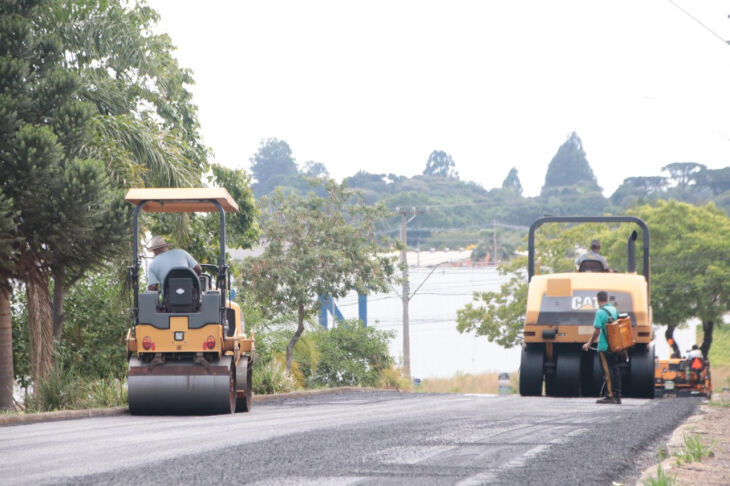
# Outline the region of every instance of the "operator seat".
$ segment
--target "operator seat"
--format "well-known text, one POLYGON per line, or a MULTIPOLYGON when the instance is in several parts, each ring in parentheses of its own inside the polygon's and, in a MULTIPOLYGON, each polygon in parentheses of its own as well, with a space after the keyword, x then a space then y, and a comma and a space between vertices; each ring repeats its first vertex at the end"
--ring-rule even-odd
POLYGON ((191 269, 187 267, 175 267, 169 271, 165 278, 163 288, 163 306, 171 313, 195 312, 199 310, 200 304, 200 281, 196 273, 191 269))
POLYGON ((595 260, 585 260, 581 262, 579 267, 578 272, 606 272, 601 261, 595 260))

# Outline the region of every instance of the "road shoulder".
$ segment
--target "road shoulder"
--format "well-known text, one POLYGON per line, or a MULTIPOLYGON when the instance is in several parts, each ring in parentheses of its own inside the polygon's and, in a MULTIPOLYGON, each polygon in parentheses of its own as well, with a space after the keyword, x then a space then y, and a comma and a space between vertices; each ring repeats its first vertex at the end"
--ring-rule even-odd
MULTIPOLYGON (((712 401, 715 405, 706 403, 697 408, 697 412, 682 423, 672 434, 666 444, 660 444, 666 451, 666 458, 660 463, 665 475, 675 478, 677 484, 730 485, 730 443, 727 439, 730 434, 730 407, 726 405, 730 402, 730 392, 724 392, 719 394, 714 394, 712 401), (699 436, 703 444, 712 446, 713 453, 712 457, 707 457, 698 462, 692 462, 678 465, 675 455, 685 448, 685 438, 695 434, 699 436), (721 403, 727 406, 716 406, 721 403)), ((658 465, 655 458, 654 464, 643 472, 636 484, 642 485, 651 478, 657 476, 658 465)), ((652 452, 658 457, 658 449, 652 452)))

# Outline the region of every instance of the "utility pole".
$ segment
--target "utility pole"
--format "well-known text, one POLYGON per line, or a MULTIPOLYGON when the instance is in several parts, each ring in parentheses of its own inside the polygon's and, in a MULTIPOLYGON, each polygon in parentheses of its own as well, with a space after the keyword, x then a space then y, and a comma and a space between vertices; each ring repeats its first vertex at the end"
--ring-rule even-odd
POLYGON ((409 325, 409 302, 411 297, 408 274, 407 253, 407 224, 411 221, 419 214, 428 214, 428 208, 419 209, 415 207, 410 208, 396 208, 396 210, 401 216, 400 238, 402 243, 401 258, 401 263, 403 275, 402 294, 403 338, 403 363, 404 371, 410 381, 411 376, 410 371, 410 348, 409 325))
POLYGON ((497 246, 496 219, 493 219, 493 248, 492 259, 494 264, 498 263, 497 262, 497 246))

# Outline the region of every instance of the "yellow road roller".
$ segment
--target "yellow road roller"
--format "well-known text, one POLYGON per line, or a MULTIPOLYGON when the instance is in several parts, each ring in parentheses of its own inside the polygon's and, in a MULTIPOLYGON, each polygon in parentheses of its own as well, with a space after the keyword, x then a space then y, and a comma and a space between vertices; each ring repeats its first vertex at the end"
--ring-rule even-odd
POLYGON ((255 339, 245 333, 240 307, 229 299, 230 275, 226 260, 226 212, 238 211, 237 204, 224 188, 146 188, 129 190, 125 199, 133 205, 133 263, 128 270, 133 289, 133 324, 126 337, 128 360, 128 398, 130 414, 207 414, 248 412, 252 404, 252 367, 255 356, 255 339), (140 289, 139 216, 141 212, 218 212, 220 216, 220 244, 219 259, 216 265, 203 264, 200 276, 187 266, 170 269, 159 290, 140 289))
POLYGON ((625 360, 618 366, 622 376, 622 392, 623 396, 654 398, 654 347, 652 343, 652 316, 650 302, 649 230, 641 218, 626 216, 597 216, 593 217, 546 217, 536 220, 530 228, 528 235, 528 290, 519 385, 520 395, 527 396, 543 395, 543 387, 547 396, 596 396, 600 394, 604 379, 597 352, 583 352, 581 346, 592 336, 594 318, 598 305, 596 295, 599 290, 607 291, 610 302, 631 320, 631 330, 635 344, 625 355, 625 360), (535 232, 542 225, 548 223, 574 223, 634 223, 641 229, 643 244, 643 273, 636 273, 636 249, 637 231, 630 232, 627 245, 627 273, 604 272, 602 268, 580 268, 574 272, 537 275, 535 271, 535 232))

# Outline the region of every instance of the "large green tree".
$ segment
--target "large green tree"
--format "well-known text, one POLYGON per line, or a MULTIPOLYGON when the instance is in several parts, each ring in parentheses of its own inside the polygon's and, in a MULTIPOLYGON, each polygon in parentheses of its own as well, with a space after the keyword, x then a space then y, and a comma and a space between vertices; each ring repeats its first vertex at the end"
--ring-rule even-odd
POLYGON ((30 0, 4 2, 0 17, 0 131, 0 190, 13 201, 18 218, 16 251, 18 255, 17 276, 3 269, 0 284, 9 287, 15 277, 25 281, 31 344, 31 370, 35 379, 44 377, 51 368, 55 337, 62 335, 65 291, 86 272, 116 255, 128 241, 125 231, 129 209, 121 200, 123 187, 134 184, 174 185, 194 185, 206 163, 206 151, 199 142, 196 112, 185 85, 190 81, 189 73, 179 68, 170 53, 172 48, 168 38, 150 32, 158 16, 145 5, 113 1, 93 1, 30 0))
POLYGON ((610 197, 612 203, 620 207, 625 208, 634 205, 637 203, 645 202, 649 199, 662 197, 668 186, 668 181, 665 177, 659 176, 641 176, 637 177, 627 177, 610 197))
POLYGON ((541 194, 544 196, 548 195, 557 188, 568 186, 579 186, 588 190, 601 192, 601 189, 597 182, 594 174, 587 160, 582 141, 576 132, 572 132, 566 141, 561 145, 549 164, 541 194))
MULTIPOLYGON (((730 309, 730 263, 727 259, 727 243, 730 239, 730 218, 711 204, 704 206, 694 206, 686 203, 660 201, 655 205, 642 206, 629 212, 644 219, 649 226, 652 242, 651 250, 652 266, 652 303, 655 322, 667 325, 666 338, 673 337, 674 328, 693 318, 700 319, 704 332, 704 340, 701 346, 704 355, 708 356, 714 327, 730 309)), ((676 354, 682 350, 675 347, 676 354)))
POLYGON ((434 150, 429 156, 423 174, 424 175, 443 177, 458 179, 458 173, 455 168, 455 163, 451 155, 441 150, 434 150))
POLYGON ((674 162, 662 167, 662 171, 668 172, 670 181, 674 182, 678 187, 685 188, 690 185, 696 183, 696 179, 698 175, 707 169, 705 165, 694 162, 674 162))
POLYGON ((522 196, 523 189, 519 178, 517 169, 513 167, 509 172, 502 184, 502 189, 507 191, 511 193, 516 196, 522 196))
POLYGON ((329 180, 317 180, 326 195, 322 196, 311 193, 306 196, 277 190, 263 201, 260 218, 262 241, 266 248, 264 255, 246 260, 242 269, 244 289, 253 292, 262 311, 268 317, 296 315, 297 326, 286 349, 286 370, 291 371, 293 349, 304 330, 305 320, 316 312, 319 306, 319 296, 342 297, 355 288, 362 293, 386 291, 395 271, 395 260, 381 251, 375 240, 375 221, 384 215, 385 208, 366 206, 358 195, 346 189, 345 185, 329 180))
POLYGON ((296 181, 299 177, 297 166, 290 147, 286 141, 270 138, 261 141, 257 152, 249 159, 251 164, 251 172, 255 180, 253 187, 255 195, 258 197, 271 193, 277 186, 296 185, 296 181))

